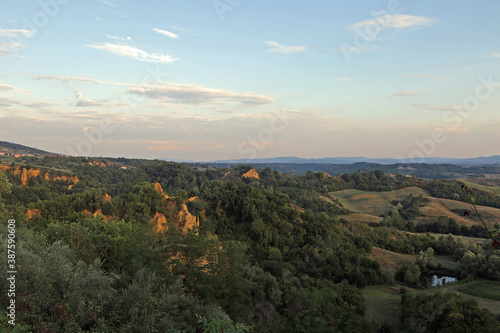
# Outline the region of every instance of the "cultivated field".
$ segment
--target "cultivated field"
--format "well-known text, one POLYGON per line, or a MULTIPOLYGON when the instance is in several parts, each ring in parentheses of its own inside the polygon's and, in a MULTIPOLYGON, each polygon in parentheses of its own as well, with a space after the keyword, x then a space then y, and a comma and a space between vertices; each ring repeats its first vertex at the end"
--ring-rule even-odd
POLYGON ((428 193, 424 190, 417 187, 410 187, 392 191, 376 192, 364 191, 352 189, 333 192, 328 193, 332 196, 338 199, 342 204, 346 208, 357 213, 379 216, 386 215, 393 207, 390 201, 397 200, 402 200, 411 193, 412 195, 417 196, 421 194, 427 197, 428 193))
POLYGON ((414 255, 401 254, 376 247, 372 247, 372 251, 369 255, 370 258, 380 263, 382 271, 388 270, 394 273, 402 266, 405 264, 410 264, 416 261, 416 256, 414 255))
MULTIPOLYGON (((399 321, 401 310, 400 304, 401 300, 400 285, 393 286, 370 286, 363 289, 362 293, 365 298, 366 306, 366 311, 365 318, 375 323, 380 324, 387 322, 399 328, 399 321)), ((442 293, 453 292, 460 294, 468 298, 476 300, 480 307, 484 308, 490 311, 495 315, 500 315, 500 282, 490 281, 481 281, 483 280, 464 283, 451 284, 422 290, 407 288, 409 293, 419 293, 432 294, 441 291, 442 293)))
MULTIPOLYGON (((471 210, 471 206, 467 203, 446 199, 440 199, 432 197, 427 197, 432 201, 424 207, 420 208, 420 212, 425 215, 416 219, 417 222, 433 222, 440 216, 447 216, 456 220, 457 224, 462 225, 468 225, 468 226, 480 223, 479 219, 473 214, 471 214, 470 218, 453 212, 452 210, 471 210)), ((491 207, 481 206, 477 206, 478 210, 488 226, 492 226, 496 221, 500 221, 500 209, 491 207)))
POLYGON ((365 317, 366 319, 379 325, 385 322, 392 324, 395 327, 399 327, 399 323, 401 312, 401 295, 398 287, 390 286, 369 286, 362 290, 362 294, 365 299, 366 308, 365 317))
POLYGON ((465 183, 468 187, 482 190, 494 193, 495 194, 500 195, 500 179, 498 178, 467 178, 465 179, 460 179, 460 181, 465 183))
MULTIPOLYGON (((390 251, 376 247, 372 247, 372 251, 369 255, 370 258, 380 263, 382 270, 387 271, 396 272, 399 268, 405 264, 410 264, 415 262, 417 258, 417 255, 402 254, 390 251)), ((451 256, 445 255, 435 255, 435 258, 438 264, 440 264, 445 268, 451 270, 455 270, 458 268, 458 264, 455 259, 451 256)), ((471 239, 468 237, 463 237, 463 239, 467 240, 471 239)), ((480 239, 483 241, 485 239, 480 239)))
POLYGON ((457 288, 457 290, 463 293, 481 298, 497 301, 500 301, 500 282, 494 281, 484 280, 486 281, 479 281, 464 285, 457 288))
MULTIPOLYGON (((458 211, 471 210, 471 206, 466 203, 453 200, 436 198, 432 197, 423 189, 416 187, 409 187, 407 188, 393 191, 377 192, 354 190, 354 189, 330 192, 330 195, 340 201, 344 207, 356 213, 349 217, 341 216, 349 221, 372 222, 376 222, 380 221, 379 217, 388 214, 393 207, 390 201, 397 200, 402 200, 410 193, 416 196, 422 194, 431 201, 424 206, 420 208, 420 212, 424 215, 415 219, 415 222, 427 223, 434 222, 441 216, 447 216, 454 219, 460 225, 464 225, 471 226, 480 223, 479 219, 473 214, 469 217, 465 217, 458 211)), ((496 208, 482 206, 478 206, 478 210, 488 226, 492 226, 496 221, 500 221, 500 209, 496 208)))
POLYGON ((354 214, 346 215, 339 215, 339 218, 343 218, 349 222, 362 222, 367 223, 371 222, 378 223, 382 221, 383 219, 382 217, 366 214, 352 213, 354 214))

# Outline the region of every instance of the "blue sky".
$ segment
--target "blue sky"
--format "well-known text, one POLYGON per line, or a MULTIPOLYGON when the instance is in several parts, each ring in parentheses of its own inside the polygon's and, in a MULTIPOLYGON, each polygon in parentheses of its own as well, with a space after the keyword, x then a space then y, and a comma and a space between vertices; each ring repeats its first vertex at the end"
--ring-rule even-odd
POLYGON ((314 157, 355 156, 405 158, 417 161, 422 157, 470 157, 500 154, 500 44, 498 40, 500 3, 496 1, 372 1, 332 1, 194 0, 190 1, 76 0, 0 1, 0 139, 24 144, 64 154, 202 160, 287 156, 314 157))

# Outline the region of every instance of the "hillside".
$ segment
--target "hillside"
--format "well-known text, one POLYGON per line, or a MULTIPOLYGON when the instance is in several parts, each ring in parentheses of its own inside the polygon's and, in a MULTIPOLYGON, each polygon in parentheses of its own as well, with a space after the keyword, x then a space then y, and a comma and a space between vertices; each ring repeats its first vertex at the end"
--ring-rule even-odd
POLYGON ((215 168, 229 168, 238 164, 251 164, 256 168, 260 170, 268 168, 284 173, 292 173, 298 175, 303 175, 309 172, 326 172, 331 175, 337 175, 347 173, 355 173, 359 170, 366 172, 380 170, 390 174, 412 175, 420 178, 435 179, 447 178, 447 179, 468 177, 470 176, 481 177, 487 175, 496 175, 500 174, 500 165, 496 164, 476 165, 435 164, 421 163, 405 163, 379 164, 375 162, 327 163, 288 162, 285 160, 280 163, 265 163, 248 160, 243 160, 238 163, 205 163, 201 164, 195 163, 195 165, 203 165, 215 168))
MULTIPOLYGON (((359 156, 361 157, 339 157, 319 158, 313 159, 294 157, 282 157, 272 158, 250 159, 222 160, 211 162, 200 162, 203 163, 232 164, 292 164, 342 164, 365 163, 379 164, 383 165, 392 164, 405 164, 409 163, 408 159, 378 158, 369 158, 359 156)), ((418 163, 433 164, 448 164, 469 166, 474 165, 491 165, 500 164, 500 155, 494 155, 494 156, 459 159, 457 158, 442 158, 428 157, 420 158, 418 163)))
MULTIPOLYGON (((365 297, 367 306, 366 314, 366 318, 378 323, 389 323, 399 331, 403 329, 398 319, 401 315, 401 305, 402 295, 400 291, 401 286, 371 286, 363 289, 363 296, 365 297)), ((458 285, 450 284, 437 288, 433 288, 425 291, 421 291, 417 289, 409 289, 409 295, 433 295, 437 293, 447 293, 451 292, 456 293, 474 301, 482 307, 487 309, 495 315, 500 315, 500 301, 497 299, 490 299, 491 295, 498 295, 500 291, 499 283, 484 281, 470 282, 458 285), (479 293, 475 290, 480 289, 479 293)))
POLYGON ((427 195, 428 193, 420 188, 416 187, 410 187, 399 190, 378 192, 364 191, 353 189, 338 191, 329 193, 341 202, 344 207, 354 212, 362 214, 372 215, 380 217, 389 213, 393 206, 390 201, 397 200, 402 200, 410 193, 415 196, 421 195, 427 195))
MULTIPOLYGON (((481 222, 473 215, 464 217, 462 211, 471 209, 470 205, 465 203, 453 200, 428 197, 431 201, 431 203, 420 209, 420 210, 424 216, 416 218, 416 221, 421 222, 428 222, 435 221, 440 216, 448 216, 456 220, 459 225, 465 225, 467 226, 476 225, 481 222)), ((493 226, 496 221, 500 221, 500 209, 491 207, 482 206, 478 206, 478 210, 489 227, 493 226)))
MULTIPOLYGON (((235 166, 228 169, 203 168, 197 165, 147 160, 45 156, 18 158, 19 163, 0 164, 0 241, 0 255, 7 256, 8 221, 16 220, 16 264, 22 267, 16 279, 21 307, 17 321, 27 329, 55 327, 61 332, 74 330, 116 332, 153 331, 180 332, 190 326, 193 332, 216 326, 230 333, 242 327, 258 332, 310 332, 312 327, 319 332, 376 332, 385 321, 389 324, 405 319, 393 315, 404 311, 404 306, 393 302, 390 309, 376 308, 384 322, 371 316, 376 296, 361 291, 368 286, 383 288, 400 284, 416 288, 426 288, 424 275, 447 268, 456 276, 496 280, 500 269, 490 245, 473 244, 455 236, 432 235, 408 228, 418 209, 445 209, 436 205, 440 201, 456 211, 465 203, 431 197, 431 190, 444 197, 453 196, 461 184, 455 181, 432 181, 375 171, 331 176, 325 172, 307 173, 301 176, 286 174, 270 169, 257 170, 250 166, 235 166), (422 262, 423 252, 435 251, 440 267, 422 262), (400 215, 379 217, 395 210, 400 208, 400 215)), ((446 226, 444 233, 466 234, 479 232, 473 227, 450 228, 449 222, 437 226, 446 226)), ((8 302, 6 284, 0 284, 0 302, 8 302)), ((481 200, 490 200, 493 193, 477 191, 481 200)), ((428 211, 425 216, 431 222, 438 215, 428 211)), ((478 207, 494 214, 499 210, 491 207, 478 207)), ((4 270, 0 278, 7 279, 4 270)))
POLYGON ((0 155, 7 155, 33 156, 47 156, 52 155, 54 156, 59 154, 52 153, 42 150, 14 143, 4 141, 0 141, 0 155))
MULTIPOLYGON (((464 217, 463 211, 471 209, 470 205, 464 202, 453 200, 437 198, 430 196, 427 191, 417 187, 409 187, 400 190, 377 192, 363 191, 354 189, 330 192, 331 196, 339 200, 343 207, 348 209, 353 212, 358 213, 353 216, 363 215, 355 220, 357 221, 374 222, 380 221, 380 217, 388 214, 395 207, 390 202, 396 200, 401 201, 410 193, 414 196, 422 195, 425 198, 431 201, 418 209, 422 215, 413 220, 418 223, 429 223, 434 222, 441 216, 447 216, 454 219, 458 225, 463 225, 468 226, 477 225, 480 221, 473 215, 464 217)), ((482 206, 478 206, 478 210, 485 221, 491 227, 496 221, 500 221, 500 209, 491 207, 482 206)))
POLYGON ((479 189, 485 191, 491 192, 500 196, 500 175, 495 175, 498 177, 493 177, 494 175, 488 175, 488 177, 480 178, 476 177, 472 178, 461 179, 461 181, 471 188, 479 189))

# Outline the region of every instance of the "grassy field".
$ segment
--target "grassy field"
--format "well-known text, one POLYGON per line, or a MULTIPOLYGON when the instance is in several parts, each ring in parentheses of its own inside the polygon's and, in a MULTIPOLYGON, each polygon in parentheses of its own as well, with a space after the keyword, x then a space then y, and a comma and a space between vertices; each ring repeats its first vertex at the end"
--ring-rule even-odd
MULTIPOLYGON (((431 197, 422 189, 413 187, 395 191, 377 192, 350 190, 331 192, 330 195, 340 201, 344 207, 356 213, 342 217, 349 221, 372 222, 380 221, 380 216, 387 214, 392 208, 391 200, 403 200, 410 192, 415 196, 421 194, 431 200, 425 207, 421 207, 420 211, 424 216, 416 218, 416 222, 435 222, 439 216, 448 216, 455 219, 459 225, 471 225, 478 224, 479 220, 462 216, 451 210, 469 210, 470 206, 465 203, 452 200, 440 199, 431 197)), ((365 318, 379 325, 385 322, 390 323, 399 330, 399 319, 401 310, 400 303, 401 295, 399 291, 400 285, 394 286, 372 286, 365 288, 362 292, 366 302, 366 313, 365 318)), ((486 281, 475 281, 467 283, 449 284, 444 286, 422 290, 415 290, 408 288, 409 292, 414 293, 456 292, 477 301, 480 307, 488 309, 495 315, 500 315, 500 282, 486 281)), ((397 271, 404 263, 411 263, 416 260, 416 256, 396 253, 375 247, 373 247, 369 256, 380 263, 382 270, 397 271)), ((500 220, 500 209, 481 206, 477 208, 488 224, 492 225, 495 220, 500 220)), ((439 256, 435 256, 437 263, 450 270, 456 270, 459 266, 452 256, 439 256)), ((462 237, 467 241, 473 243, 486 241, 480 238, 462 237)), ((437 238, 441 236, 440 234, 431 234, 437 238)))
POLYGON ((419 211, 424 215, 415 219, 416 221, 425 223, 434 222, 438 219, 437 218, 444 215, 454 219, 460 225, 465 225, 469 226, 475 224, 476 222, 470 218, 464 216, 456 213, 450 209, 467 209, 471 208, 464 203, 459 203, 457 206, 453 200, 447 200, 452 202, 447 202, 443 199, 439 199, 431 197, 427 197, 432 201, 425 206, 420 208, 419 211))
POLYGON ((493 300, 500 301, 500 282, 492 281, 479 281, 458 287, 457 290, 463 293, 474 296, 487 299, 493 300))
POLYGON ((383 286, 370 286, 362 290, 362 294, 365 299, 366 309, 365 318, 379 325, 385 322, 392 324, 395 327, 399 327, 399 323, 401 312, 401 297, 397 287, 383 286))
MULTIPOLYGON (((366 309, 365 318, 379 325, 385 322, 392 323, 398 330, 399 326, 399 320, 401 312, 400 303, 401 300, 400 285, 393 286, 370 286, 363 289, 362 293, 365 299, 366 305, 366 309)), ((439 291, 443 293, 450 292, 455 292, 461 294, 466 297, 477 301, 479 306, 488 310, 495 315, 500 315, 500 282, 490 281, 473 281, 468 283, 450 284, 439 287, 431 288, 424 290, 418 290, 407 288, 409 293, 418 293, 433 294, 439 291)))
POLYGON ((390 201, 397 200, 402 200, 410 193, 417 197, 419 194, 428 195, 426 191, 417 187, 409 187, 403 189, 391 191, 377 192, 361 191, 352 189, 333 192, 329 192, 331 196, 339 200, 345 208, 360 214, 367 214, 377 216, 382 216, 387 214, 393 207, 390 201))
MULTIPOLYGON (((457 236, 455 237, 460 237, 467 242, 471 244, 479 243, 490 242, 489 239, 475 237, 461 236, 457 236)), ((415 234, 426 235, 428 234, 432 236, 437 240, 437 239, 446 234, 432 233, 413 233, 409 232, 407 233, 415 234)))
MULTIPOLYGON (((354 189, 331 192, 330 195, 340 201, 344 207, 356 213, 349 217, 341 216, 349 221, 370 222, 380 222, 380 216, 386 215, 393 207, 390 201, 397 200, 402 200, 410 193, 417 197, 420 193, 431 201, 424 206, 420 208, 420 212, 424 215, 415 219, 416 223, 427 223, 434 222, 441 216, 447 216, 454 219, 460 225, 472 226, 480 223, 479 219, 473 214, 469 217, 465 217, 461 214, 452 210, 471 210, 470 204, 453 200, 430 197, 426 191, 417 187, 409 187, 407 188, 393 191, 377 192, 362 191, 354 189)), ((478 206, 478 210, 488 226, 492 226, 496 221, 500 221, 500 209, 496 208, 482 206, 478 206)))
MULTIPOLYGON (((451 210, 471 210, 471 206, 466 203, 458 201, 446 199, 440 199, 432 197, 427 197, 432 201, 424 207, 420 208, 421 213, 425 215, 416 219, 417 222, 434 222, 439 216, 446 215, 456 220, 457 224, 462 225, 468 225, 468 226, 480 223, 479 219, 473 214, 471 214, 471 218, 465 217, 454 212, 451 210)), ((481 206, 477 206, 478 210, 488 226, 493 226, 496 220, 500 220, 500 209, 491 207, 481 206)))
MULTIPOLYGON (((410 264, 415 262, 417 258, 417 255, 402 254, 390 251, 376 247, 372 247, 372 251, 369 255, 370 258, 380 263, 382 270, 387 270, 392 272, 396 272, 399 268, 405 264, 410 264)), ((435 255, 435 258, 438 264, 440 264, 445 268, 451 270, 456 270, 458 267, 458 263, 453 256, 443 255, 435 255)))
POLYGON ((436 255, 435 258, 438 265, 440 264, 443 267, 454 271, 458 269, 459 268, 459 264, 455 259, 453 256, 447 255, 436 255))
POLYGON ((498 184, 498 179, 489 179, 491 180, 480 178, 468 178, 466 179, 461 179, 459 180, 463 182, 469 187, 478 189, 494 193, 495 194, 500 195, 500 186, 494 186, 498 184), (483 184, 479 184, 479 183, 483 183, 483 184), (489 184, 487 185, 483 185, 485 184, 489 184))
POLYGON ((352 213, 354 214, 346 215, 339 215, 339 218, 343 218, 349 222, 360 222, 367 223, 371 222, 378 223, 382 221, 383 219, 382 217, 366 214, 352 213))
MULTIPOLYGON (((500 282, 490 281, 471 281, 473 282, 454 284, 448 284, 444 286, 435 288, 431 288, 426 290, 418 291, 416 292, 429 293, 433 293, 440 290, 442 292, 455 292, 461 294, 466 297, 473 299, 477 301, 480 307, 485 308, 492 312, 495 316, 500 314, 500 301, 492 299, 487 297, 483 297, 469 294, 470 290, 476 290, 486 288, 483 286, 489 284, 497 286, 493 288, 498 292, 500 287, 500 282), (479 284, 478 287, 474 285, 479 284)), ((478 295, 486 296, 484 292, 479 292, 478 295)))
POLYGON ((416 256, 414 255, 401 254, 376 247, 372 247, 372 251, 369 255, 370 258, 380 263, 382 270, 388 270, 394 272, 396 272, 402 265, 406 264, 410 264, 416 261, 416 256))

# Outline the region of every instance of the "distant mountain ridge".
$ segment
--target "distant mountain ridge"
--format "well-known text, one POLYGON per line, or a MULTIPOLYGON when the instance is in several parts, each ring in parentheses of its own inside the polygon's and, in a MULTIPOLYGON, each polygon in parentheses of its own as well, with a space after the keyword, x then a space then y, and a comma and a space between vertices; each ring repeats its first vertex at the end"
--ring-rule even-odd
POLYGON ((465 166, 495 165, 500 164, 500 155, 494 155, 495 156, 459 159, 457 158, 447 158, 431 157, 419 159, 404 159, 382 158, 350 157, 335 157, 311 159, 295 157, 283 157, 254 159, 243 159, 221 160, 206 162, 202 163, 228 163, 241 164, 274 163, 289 163, 294 164, 298 163, 303 164, 315 163, 328 164, 350 164, 363 162, 368 163, 380 164, 385 165, 403 163, 405 164, 410 163, 443 164, 451 164, 465 166))
MULTIPOLYGON (((339 157, 317 158, 308 159, 292 156, 284 157, 253 159, 236 159, 209 161, 192 161, 164 158, 160 160, 171 161, 181 163, 210 163, 233 164, 274 164, 278 163, 293 164, 312 164, 316 163, 325 164, 343 164, 368 163, 386 165, 397 164, 401 163, 406 164, 418 163, 435 164, 450 164, 462 166, 500 165, 500 154, 487 157, 480 157, 460 159, 458 158, 447 158, 431 157, 414 159, 374 158, 369 158, 360 156, 354 157, 339 157)), ((54 155, 61 155, 61 154, 49 152, 36 148, 5 141, 0 141, 0 153, 9 154, 15 154, 41 156, 54 155)))

